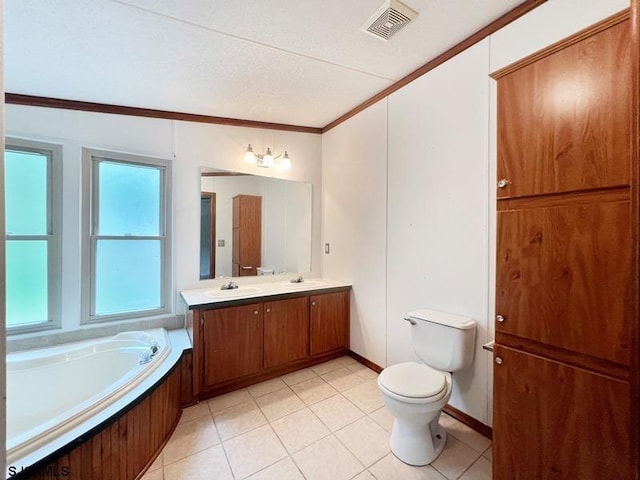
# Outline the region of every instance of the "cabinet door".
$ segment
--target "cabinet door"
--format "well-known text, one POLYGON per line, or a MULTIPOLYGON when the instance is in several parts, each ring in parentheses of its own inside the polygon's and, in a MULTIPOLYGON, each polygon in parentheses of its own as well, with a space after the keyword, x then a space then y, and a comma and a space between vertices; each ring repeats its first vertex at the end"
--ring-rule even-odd
POLYGON ((504 322, 496 322, 496 331, 515 335, 557 347, 628 365, 630 342, 629 334, 630 300, 631 235, 629 225, 630 212, 628 201, 609 201, 593 203, 517 209, 498 212, 496 288, 496 313, 504 317, 504 322))
POLYGON ((205 387, 225 381, 258 372, 262 368, 263 354, 263 304, 253 304, 244 306, 232 307, 206 311, 203 328, 203 353, 204 357, 203 374, 203 381, 205 387))
POLYGON ((629 123, 631 108, 630 29, 628 20, 614 26, 499 78, 498 83, 498 179, 506 179, 510 183, 498 190, 498 197, 508 197, 580 190, 629 184, 630 178, 630 132, 629 123))
POLYGON ((493 480, 517 480, 546 479, 572 480, 629 479, 630 473, 628 423, 630 417, 629 384, 623 381, 531 355, 496 344, 493 355, 502 362, 494 365, 493 460, 493 480))
POLYGON ((310 296, 310 326, 311 330, 310 353, 314 355, 340 349, 345 349, 349 347, 349 291, 319 295, 310 296))
POLYGON ((309 353, 309 297, 291 299, 264 303, 264 364, 265 368, 284 364, 307 357, 309 353))

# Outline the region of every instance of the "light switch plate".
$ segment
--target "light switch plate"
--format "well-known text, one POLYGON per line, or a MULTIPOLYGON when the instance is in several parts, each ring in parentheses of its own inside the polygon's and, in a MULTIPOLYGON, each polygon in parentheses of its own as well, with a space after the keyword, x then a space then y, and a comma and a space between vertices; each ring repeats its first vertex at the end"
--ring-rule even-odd
POLYGON ((225 240, 218 240, 217 242, 217 246, 220 247, 224 247, 225 245, 225 240))

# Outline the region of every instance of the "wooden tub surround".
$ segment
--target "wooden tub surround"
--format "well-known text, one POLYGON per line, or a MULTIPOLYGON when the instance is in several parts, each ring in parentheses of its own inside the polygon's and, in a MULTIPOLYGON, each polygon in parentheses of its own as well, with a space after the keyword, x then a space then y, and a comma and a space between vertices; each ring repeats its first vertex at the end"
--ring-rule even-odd
POLYGON ((113 480, 132 480, 141 478, 162 450, 178 423, 183 407, 192 403, 191 392, 184 390, 191 387, 190 370, 192 351, 185 350, 176 364, 149 390, 126 408, 46 458, 25 470, 16 470, 15 475, 9 475, 9 479, 28 479, 113 480))

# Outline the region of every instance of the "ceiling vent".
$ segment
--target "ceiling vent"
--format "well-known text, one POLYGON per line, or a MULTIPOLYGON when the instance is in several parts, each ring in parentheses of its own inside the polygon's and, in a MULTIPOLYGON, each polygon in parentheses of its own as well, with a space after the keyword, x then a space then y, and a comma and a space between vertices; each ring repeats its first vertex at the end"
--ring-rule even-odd
POLYGON ((361 30, 383 40, 387 41, 417 16, 417 12, 402 3, 398 0, 387 0, 384 4, 380 6, 376 12, 362 25, 361 30))

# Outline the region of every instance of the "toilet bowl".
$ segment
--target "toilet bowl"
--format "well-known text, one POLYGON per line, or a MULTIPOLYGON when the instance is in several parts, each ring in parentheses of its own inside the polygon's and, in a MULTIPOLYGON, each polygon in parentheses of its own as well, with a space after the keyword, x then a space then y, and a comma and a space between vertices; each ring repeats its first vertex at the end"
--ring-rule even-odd
POLYGON ((438 424, 442 409, 450 399, 452 388, 451 374, 444 372, 440 372, 426 365, 413 362, 408 362, 395 365, 384 370, 378 377, 378 385, 385 404, 395 417, 390 440, 390 447, 395 456, 408 465, 420 466, 429 464, 442 452, 446 442, 446 431, 438 424))

